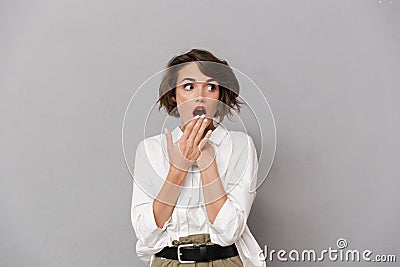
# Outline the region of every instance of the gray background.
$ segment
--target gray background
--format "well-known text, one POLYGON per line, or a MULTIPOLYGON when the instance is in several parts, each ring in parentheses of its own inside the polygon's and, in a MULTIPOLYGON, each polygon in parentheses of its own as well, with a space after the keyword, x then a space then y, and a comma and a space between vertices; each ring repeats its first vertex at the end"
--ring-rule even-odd
MULTIPOLYGON (((143 81, 164 67, 168 59, 193 47, 208 49, 251 77, 262 89, 268 99, 275 117, 278 136, 276 157, 268 178, 259 190, 248 223, 260 246, 278 250, 336 248, 336 240, 341 237, 346 238, 350 249, 370 249, 376 254, 399 254, 399 181, 399 119, 400 15, 400 3, 375 0, 345 1, 290 1, 141 1, 0 1, 0 266, 143 266, 135 254, 136 239, 130 221, 132 181, 125 164, 121 146, 121 126, 125 109, 133 93, 143 81)), ((310 263, 281 263, 275 259, 269 266, 309 266, 310 263)), ((343 266, 351 263, 326 261, 322 266, 343 266)), ((378 266, 396 266, 388 263, 378 266)))

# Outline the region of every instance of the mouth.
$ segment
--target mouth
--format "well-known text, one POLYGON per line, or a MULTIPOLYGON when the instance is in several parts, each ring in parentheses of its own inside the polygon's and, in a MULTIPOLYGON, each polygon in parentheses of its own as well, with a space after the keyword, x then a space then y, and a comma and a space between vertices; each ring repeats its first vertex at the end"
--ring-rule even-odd
POLYGON ((196 106, 193 111, 193 117, 197 115, 202 116, 200 115, 206 114, 206 110, 204 106, 196 106))

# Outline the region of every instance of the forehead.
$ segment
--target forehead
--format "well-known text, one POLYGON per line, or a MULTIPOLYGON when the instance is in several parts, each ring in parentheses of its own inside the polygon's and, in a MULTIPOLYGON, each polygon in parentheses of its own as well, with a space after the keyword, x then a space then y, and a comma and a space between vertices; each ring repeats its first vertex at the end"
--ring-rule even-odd
POLYGON ((196 62, 191 62, 180 69, 178 75, 178 82, 185 78, 192 78, 196 80, 197 81, 205 81, 211 78, 212 77, 207 76, 201 72, 196 62))

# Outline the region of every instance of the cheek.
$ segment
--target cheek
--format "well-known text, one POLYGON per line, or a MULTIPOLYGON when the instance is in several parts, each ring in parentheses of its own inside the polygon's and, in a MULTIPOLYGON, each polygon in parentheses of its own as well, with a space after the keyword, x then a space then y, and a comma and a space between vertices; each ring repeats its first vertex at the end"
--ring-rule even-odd
POLYGON ((190 100, 191 98, 189 94, 186 94, 182 92, 179 90, 177 90, 176 93, 176 101, 178 105, 181 104, 186 101, 190 100))
POLYGON ((219 100, 219 98, 220 94, 218 93, 210 95, 209 96, 209 97, 213 105, 216 104, 218 104, 219 100))
POLYGON ((181 97, 177 97, 177 101, 176 102, 178 110, 183 111, 181 112, 185 111, 186 113, 186 110, 190 104, 189 98, 180 96, 181 97))
POLYGON ((221 95, 221 93, 219 89, 218 92, 214 93, 212 96, 212 98, 218 101, 221 95))
POLYGON ((189 101, 191 98, 185 95, 177 93, 176 95, 176 99, 177 109, 181 117, 186 120, 188 118, 185 118, 191 114, 192 106, 191 101, 189 101))
POLYGON ((211 98, 210 98, 208 102, 209 102, 208 105, 208 107, 214 111, 216 111, 217 107, 218 109, 219 102, 218 98, 213 98, 215 97, 211 98))

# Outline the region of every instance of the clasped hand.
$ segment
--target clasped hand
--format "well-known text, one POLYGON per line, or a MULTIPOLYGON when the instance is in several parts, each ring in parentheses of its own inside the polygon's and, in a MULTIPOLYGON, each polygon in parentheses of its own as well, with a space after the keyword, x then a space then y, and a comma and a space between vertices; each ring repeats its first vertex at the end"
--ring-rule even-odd
POLYGON ((167 143, 167 147, 170 164, 179 169, 186 171, 196 162, 200 170, 203 170, 211 164, 215 157, 214 149, 208 141, 212 132, 210 129, 205 135, 203 139, 204 132, 207 126, 208 119, 204 115, 200 116, 197 115, 184 126, 183 134, 176 144, 173 143, 171 132, 167 129, 165 129, 167 143))

